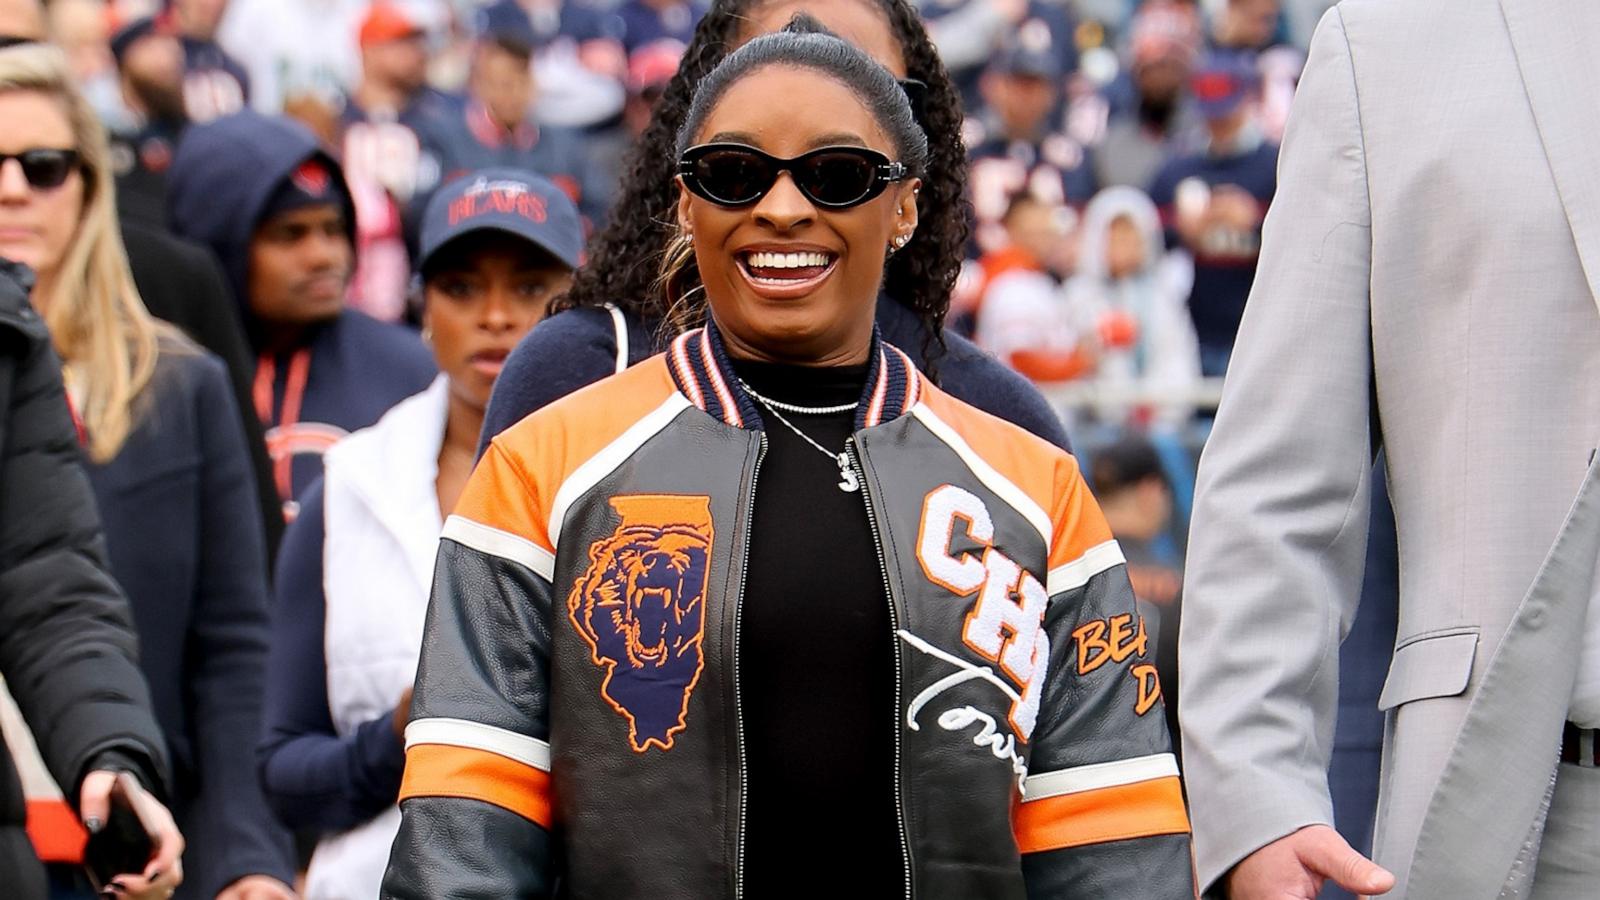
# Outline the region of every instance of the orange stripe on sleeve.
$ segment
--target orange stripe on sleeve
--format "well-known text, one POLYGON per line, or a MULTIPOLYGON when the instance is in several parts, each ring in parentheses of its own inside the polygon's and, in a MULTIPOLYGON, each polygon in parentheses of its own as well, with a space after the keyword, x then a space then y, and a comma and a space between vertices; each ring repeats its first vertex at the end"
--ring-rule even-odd
POLYGON ((1049 517, 1055 528, 1047 566, 1052 569, 1081 558, 1087 551, 1113 538, 1111 532, 1090 492, 1074 457, 1031 433, 970 406, 929 385, 924 391, 923 400, 934 413, 953 428, 977 455, 1034 501, 1049 517))
POLYGON ((550 774, 539 769, 487 751, 444 745, 416 745, 407 751, 405 768, 399 800, 421 797, 450 797, 483 801, 515 813, 548 829, 553 823, 550 774))
POLYGON ((959 434, 979 457, 1019 489, 1048 514, 1055 506, 1055 471, 1059 460, 1070 458, 1064 451, 1013 424, 993 416, 952 397, 934 385, 924 384, 922 400, 935 414, 959 434))
POLYGON ((1014 832, 1020 852, 1031 853, 1122 840, 1171 834, 1184 834, 1190 831, 1178 777, 1164 777, 1135 783, 1079 792, 1021 803, 1014 814, 1014 832))
POLYGON ((454 514, 527 539, 554 553, 547 521, 562 483, 577 469, 677 391, 664 357, 658 355, 605 380, 585 387, 533 413, 497 436, 477 466, 454 514))
POLYGON ((454 510, 454 514, 474 522, 527 540, 550 552, 554 552, 543 510, 556 488, 545 488, 550 494, 542 496, 539 486, 529 484, 508 454, 497 444, 492 444, 474 470, 454 510))
POLYGON ((1058 496, 1047 507, 1056 526, 1048 563, 1050 570, 1081 559, 1089 550, 1112 539, 1113 535, 1097 502, 1093 497, 1075 459, 1066 456, 1056 468, 1056 474, 1058 496))

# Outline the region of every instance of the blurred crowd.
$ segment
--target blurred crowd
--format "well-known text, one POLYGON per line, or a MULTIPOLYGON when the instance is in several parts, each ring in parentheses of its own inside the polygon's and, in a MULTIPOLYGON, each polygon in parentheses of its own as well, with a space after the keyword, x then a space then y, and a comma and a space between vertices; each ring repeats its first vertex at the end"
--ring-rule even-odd
MULTIPOLYGON (((1194 450, 1202 442, 1253 277, 1262 221, 1275 189, 1276 152, 1312 25, 1328 0, 921 0, 916 5, 963 99, 972 233, 948 318, 951 326, 1035 382, 1071 387, 1055 393, 1076 442, 1108 444, 1127 427, 1194 450)), ((410 286, 420 213, 437 186, 486 164, 524 168, 551 178, 577 203, 590 232, 605 224, 627 157, 707 7, 698 0, 57 0, 49 5, 50 33, 68 53, 76 78, 111 132, 122 221, 193 235, 193 222, 168 222, 175 150, 187 128, 245 108, 301 121, 341 165, 354 202, 356 242, 348 304, 378 320, 417 323, 418 299, 410 286)))
MULTIPOLYGON (((1085 380, 1123 387, 1116 396, 1136 401, 1092 405, 1092 420, 1174 429, 1189 421, 1206 379, 1223 375, 1253 273, 1261 223, 1274 191, 1276 152, 1310 28, 1325 0, 924 0, 918 4, 941 56, 963 94, 973 230, 950 318, 957 328, 1037 382, 1085 380)), ((590 229, 604 224, 630 143, 642 129, 706 6, 692 0, 231 0, 57 0, 49 5, 51 34, 69 54, 76 77, 111 132, 123 220, 182 232, 188 223, 169 223, 166 194, 178 143, 186 127, 246 108, 299 119, 341 163, 355 201, 357 249, 350 305, 383 321, 416 320, 408 285, 420 210, 438 185, 484 164, 523 167, 554 179, 578 204, 590 229)))
MULTIPOLYGON (((1108 413, 1171 424, 1186 417, 1197 379, 1222 375, 1253 271, 1260 224, 1273 194, 1275 155, 1311 23, 1327 2, 1270 0, 924 0, 918 5, 966 104, 973 238, 951 317, 984 346, 1037 381, 1095 378, 1146 383, 1171 402, 1124 405, 1108 413)), ((49 5, 52 35, 70 55, 75 75, 114 135, 119 197, 125 219, 164 226, 166 181, 184 128, 245 108, 297 118, 341 161, 356 201, 359 253, 351 304, 381 319, 402 320, 418 210, 439 183, 484 164, 519 165, 552 177, 572 195, 591 226, 604 222, 629 142, 641 130, 705 7, 689 0, 397 0, 376 4, 356 0, 57 0, 49 5)))
MULTIPOLYGON (((41 298, 68 277, 99 278, 89 250, 64 254, 59 272, 46 265, 33 293, 68 364, 67 388, 87 434, 118 576, 130 594, 166 592, 174 570, 278 565, 277 593, 302 611, 275 631, 268 698, 269 740, 262 772, 276 813, 305 832, 339 831, 392 808, 393 791, 313 777, 346 764, 398 778, 404 705, 327 694, 342 658, 335 631, 359 632, 372 621, 321 622, 322 591, 378 576, 426 598, 426 580, 405 567, 432 554, 407 542, 438 531, 437 515, 470 468, 493 375, 580 262, 582 242, 608 222, 629 158, 710 4, 697 0, 52 0, 44 5, 44 36, 64 53, 72 87, 110 137, 106 158, 83 161, 114 188, 115 206, 87 194, 126 246, 126 263, 103 262, 112 279, 131 278, 154 319, 116 305, 41 298), (151 478, 204 451, 239 464, 204 476, 241 488, 207 525, 177 536, 142 524, 183 515, 132 501, 151 478), (427 494, 416 498, 383 480, 386 452, 362 445, 330 456, 325 486, 322 452, 405 400, 439 459, 415 461, 427 494), (435 298, 468 297, 474 278, 513 285, 538 311, 506 314, 494 341, 479 345, 460 337, 435 298), (282 532, 308 506, 323 518, 368 515, 370 533, 393 527, 399 547, 323 572, 336 533, 282 532), (193 382, 165 421, 186 421, 201 451, 166 431, 151 440, 118 409, 154 376, 193 382), (480 216, 511 215, 532 202, 557 225, 452 253, 438 252, 480 216), (86 336, 110 319, 132 331, 134 382, 107 394, 91 376, 106 362, 86 336), (177 325, 223 365, 174 375, 154 348, 176 338, 165 323, 177 325), (244 517, 260 543, 221 559, 206 535, 244 517), (212 447, 200 440, 223 419, 242 421, 242 446, 212 447), (473 412, 455 420, 458 393, 473 412)), ((915 4, 963 99, 971 231, 947 324, 1041 387, 1057 407, 1122 547, 1157 642, 1173 642, 1192 475, 1254 275, 1263 219, 1275 192, 1277 149, 1312 27, 1330 0, 921 0, 915 4)), ((138 621, 147 656, 225 658, 230 635, 169 621, 138 621)), ((168 734, 196 734, 228 679, 220 669, 155 700, 168 734)), ((240 587, 217 582, 196 596, 197 616, 219 616, 240 587)), ((290 876, 249 860, 239 870, 202 875, 209 897, 241 872, 290 876)), ((39 76, 0 71, 0 90, 43 90, 39 76)), ((13 33, 12 0, 0 0, 0 44, 38 37, 13 33)), ((6 130, 32 111, 0 108, 6 130)), ((201 759, 204 739, 173 753, 201 759)), ((51 174, 34 166, 25 177, 39 187, 51 174)), ((87 126, 70 122, 82 157, 87 126)), ((0 204, 18 186, 0 178, 0 204)), ((252 608, 266 616, 266 583, 252 608)), ((916 106, 919 83, 902 81, 916 106)))

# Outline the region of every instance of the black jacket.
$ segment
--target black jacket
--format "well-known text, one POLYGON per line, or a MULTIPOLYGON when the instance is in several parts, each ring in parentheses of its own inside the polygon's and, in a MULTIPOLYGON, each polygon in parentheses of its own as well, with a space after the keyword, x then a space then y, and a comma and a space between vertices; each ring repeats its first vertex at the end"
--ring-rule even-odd
MULTIPOLYGON (((398 900, 458 898, 743 898, 747 829, 753 807, 775 802, 748 761, 749 711, 779 701, 741 674, 742 606, 762 602, 750 572, 751 533, 766 495, 757 486, 768 444, 761 411, 739 381, 713 325, 681 335, 667 352, 551 405, 495 437, 443 528, 406 738, 400 825, 381 896, 398 900)), ((870 815, 894 798, 907 900, 1193 899, 1189 829, 1148 645, 1121 553, 1069 454, 950 396, 916 373, 908 356, 880 340, 874 348, 844 461, 864 505, 887 609, 881 638, 894 655, 894 720, 875 736, 822 716, 794 722, 853 749, 892 737, 894 764, 877 790, 828 809, 833 816, 870 815)), ((792 896, 868 896, 853 871, 832 867, 826 839, 802 825, 784 835, 792 896)), ((792 563, 828 567, 833 560, 789 556, 792 563)), ((840 591, 878 591, 856 581, 840 591)))
MULTIPOLYGON (((126 601, 108 573, 98 517, 85 475, 55 356, 44 326, 30 306, 11 263, 0 262, 0 670, 38 742, 42 757, 73 804, 83 775, 112 753, 160 795, 165 795, 165 754, 143 676, 136 665, 135 639, 126 601)), ((10 755, 0 752, 0 873, 4 873, 8 898, 45 897, 43 875, 22 830, 26 808, 10 755)))
POLYGON ((220 265, 207 248, 124 220, 122 234, 136 288, 150 313, 180 328, 197 343, 223 360, 243 426, 266 536, 269 560, 275 556, 284 526, 261 425, 253 410, 252 389, 255 367, 236 304, 220 265))
POLYGON ((139 418, 122 449, 108 463, 89 466, 89 478, 101 511, 112 572, 129 597, 143 653, 141 663, 172 758, 172 810, 187 841, 185 882, 177 897, 209 898, 242 876, 261 873, 292 883, 293 865, 289 836, 268 810, 255 775, 253 749, 259 738, 268 631, 265 553, 259 525, 260 507, 249 480, 249 463, 223 366, 189 346, 168 347, 165 341, 155 376, 138 401, 139 418))

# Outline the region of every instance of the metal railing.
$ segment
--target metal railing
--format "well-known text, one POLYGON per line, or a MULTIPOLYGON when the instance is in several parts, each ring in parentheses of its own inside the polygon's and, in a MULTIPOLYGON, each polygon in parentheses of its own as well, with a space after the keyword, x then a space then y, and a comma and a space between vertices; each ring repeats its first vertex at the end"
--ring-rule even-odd
POLYGON ((1180 404, 1193 406, 1198 410, 1214 410, 1221 401, 1223 381, 1221 377, 1199 379, 1186 391, 1156 390, 1140 382, 1105 382, 1089 379, 1035 384, 1049 403, 1058 410, 1092 409, 1098 407, 1180 404))

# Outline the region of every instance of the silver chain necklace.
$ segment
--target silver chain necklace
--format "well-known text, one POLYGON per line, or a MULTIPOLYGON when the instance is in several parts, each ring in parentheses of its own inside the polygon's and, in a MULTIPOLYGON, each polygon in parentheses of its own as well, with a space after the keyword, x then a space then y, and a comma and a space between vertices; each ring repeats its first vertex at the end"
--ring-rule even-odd
MULTIPOLYGON (((836 454, 828 450, 797 427, 779 412, 779 404, 757 393, 741 380, 740 384, 752 397, 767 407, 769 412, 790 430, 813 448, 835 462, 839 469, 841 480, 836 486, 843 492, 857 492, 860 487, 858 478, 847 453, 841 452, 836 454)), ((797 407, 787 404, 781 404, 783 408, 810 414, 840 413, 855 409, 859 404, 853 403, 837 407, 797 407)))
POLYGON ((810 407, 780 402, 767 397, 758 393, 744 380, 740 378, 739 382, 746 392, 765 405, 774 410, 780 410, 796 414, 807 415, 823 415, 836 414, 855 410, 859 405, 859 400, 851 403, 825 407, 810 407))

